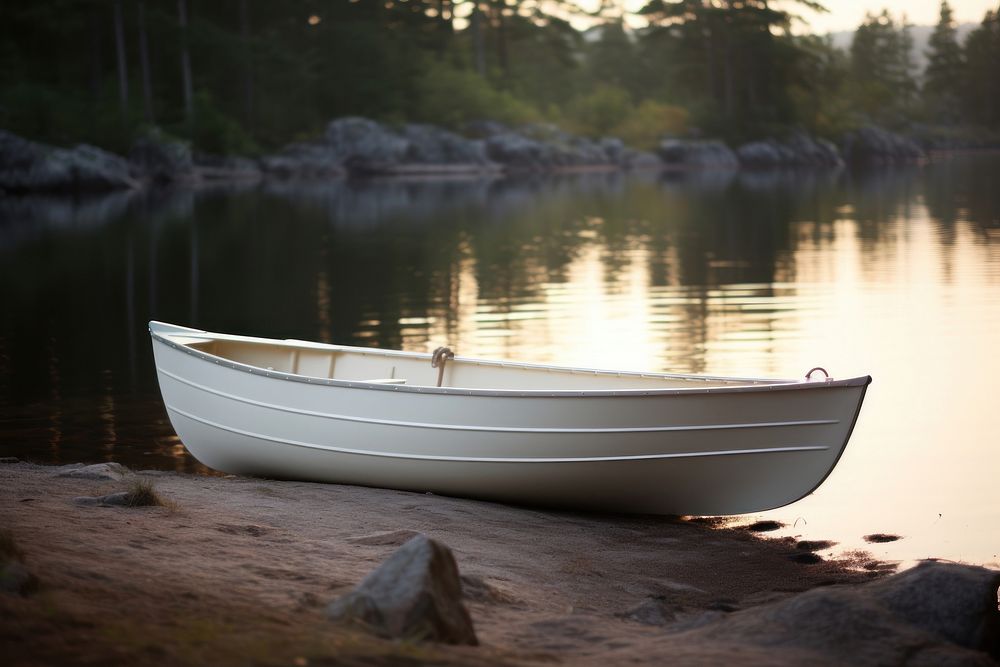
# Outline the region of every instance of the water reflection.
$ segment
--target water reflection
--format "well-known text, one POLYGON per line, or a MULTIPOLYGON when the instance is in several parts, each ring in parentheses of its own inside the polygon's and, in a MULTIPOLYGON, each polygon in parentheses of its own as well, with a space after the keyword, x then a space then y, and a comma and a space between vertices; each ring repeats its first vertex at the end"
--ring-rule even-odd
POLYGON ((993 350, 1000 325, 1000 192, 989 178, 1000 164, 997 156, 962 156, 907 170, 661 174, 591 174, 551 178, 436 181, 393 180, 126 193, 95 200, 0 198, 0 295, 12 316, 0 322, 0 446, 5 454, 56 462, 110 457, 136 466, 205 471, 188 457, 168 424, 158 397, 144 324, 152 317, 216 330, 425 350, 447 342, 463 354, 621 368, 796 377, 819 362, 841 375, 872 373, 876 378, 851 449, 819 493, 773 516, 799 525, 789 530, 847 542, 869 532, 905 532, 907 539, 883 547, 887 556, 909 558, 932 554, 990 563, 998 531, 976 531, 948 521, 997 526, 1000 512, 992 500, 1000 455, 988 445, 991 379, 1000 369, 993 350))

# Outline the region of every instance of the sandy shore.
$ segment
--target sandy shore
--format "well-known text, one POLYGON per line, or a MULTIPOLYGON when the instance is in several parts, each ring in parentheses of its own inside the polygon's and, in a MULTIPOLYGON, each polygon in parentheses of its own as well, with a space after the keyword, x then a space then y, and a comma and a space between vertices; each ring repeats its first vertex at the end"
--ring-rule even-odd
MULTIPOLYGON (((122 490, 124 482, 58 477, 56 468, 19 463, 0 465, 0 527, 13 534, 28 569, 40 579, 39 591, 28 596, 0 595, 0 654, 14 659, 6 664, 395 664, 403 658, 430 664, 663 664, 668 661, 707 664, 732 654, 713 655, 702 646, 687 647, 665 629, 764 604, 819 586, 860 583, 876 576, 838 562, 805 563, 793 541, 765 540, 743 531, 676 519, 542 511, 467 500, 360 487, 146 472, 135 477, 152 480, 171 507, 132 508, 80 506, 72 498, 122 490), (439 647, 381 640, 333 624, 324 617, 324 605, 348 591, 416 531, 451 546, 465 581, 467 603, 480 641, 480 647, 439 647)), ((793 654, 781 657, 741 653, 743 663, 795 662, 793 654)))

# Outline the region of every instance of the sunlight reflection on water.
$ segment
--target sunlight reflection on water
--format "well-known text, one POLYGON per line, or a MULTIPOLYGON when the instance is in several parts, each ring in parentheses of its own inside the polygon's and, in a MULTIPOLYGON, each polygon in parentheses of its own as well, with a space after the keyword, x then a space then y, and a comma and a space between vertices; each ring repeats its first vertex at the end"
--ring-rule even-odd
POLYGON ((1000 331, 1000 256, 995 235, 961 219, 945 231, 924 205, 909 205, 905 215, 892 215, 874 242, 864 238, 859 221, 838 217, 818 240, 809 232, 810 222, 800 222, 800 236, 783 282, 706 286, 650 286, 650 251, 637 240, 609 276, 603 261, 609 250, 596 235, 585 235, 586 243, 565 269, 566 282, 539 284, 530 298, 479 298, 474 263, 466 262, 456 273, 461 297, 423 327, 403 329, 403 347, 426 351, 446 340, 467 356, 494 357, 603 368, 794 378, 821 363, 841 377, 871 374, 875 380, 848 450, 831 477, 816 493, 793 506, 758 515, 790 524, 780 535, 840 541, 839 550, 862 548, 879 557, 906 561, 933 556, 997 565, 1000 546, 1000 450, 994 436, 992 401, 1000 365, 995 349, 1000 331), (862 535, 895 531, 905 539, 885 544, 864 545, 862 535))

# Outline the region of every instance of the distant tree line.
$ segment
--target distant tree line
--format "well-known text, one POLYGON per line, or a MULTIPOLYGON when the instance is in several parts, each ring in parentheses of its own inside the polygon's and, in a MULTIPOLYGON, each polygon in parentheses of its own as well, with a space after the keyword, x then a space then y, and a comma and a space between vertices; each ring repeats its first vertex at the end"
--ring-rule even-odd
MULTIPOLYGON (((926 72, 916 71, 909 23, 886 12, 865 17, 848 52, 835 48, 829 38, 792 34, 796 16, 763 0, 651 0, 635 14, 647 27, 630 29, 620 2, 606 0, 590 15, 568 0, 202 0, 53 0, 0 4, 0 127, 37 139, 58 143, 88 142, 124 151, 136 136, 154 125, 208 152, 250 154, 316 135, 333 116, 362 115, 390 122, 429 122, 460 129, 469 121, 488 119, 509 123, 552 122, 585 136, 617 135, 639 148, 649 148, 664 134, 702 133, 736 141, 801 129, 830 138, 867 121, 903 129, 915 123, 1000 129, 1000 10, 990 11, 963 43, 959 43, 950 6, 942 2, 939 23, 930 41, 926 72), (570 21, 583 17, 596 25, 585 33, 575 29, 570 21)), ((792 5, 823 10, 812 0, 800 0, 792 5)))

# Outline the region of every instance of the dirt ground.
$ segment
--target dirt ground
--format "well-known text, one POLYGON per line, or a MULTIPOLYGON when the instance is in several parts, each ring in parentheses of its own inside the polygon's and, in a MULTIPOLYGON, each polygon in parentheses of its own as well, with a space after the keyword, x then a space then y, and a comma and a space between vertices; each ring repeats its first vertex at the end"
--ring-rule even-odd
POLYGON ((795 547, 794 541, 762 539, 745 530, 674 518, 569 513, 370 488, 242 478, 220 478, 148 471, 134 476, 151 481, 170 506, 137 508, 81 506, 72 499, 123 490, 125 482, 58 477, 56 468, 16 463, 0 465, 0 528, 10 532, 40 584, 37 592, 24 596, 0 593, 0 653, 8 665, 154 665, 553 664, 663 664, 677 657, 677 647, 664 640, 664 625, 695 622, 701 617, 746 608, 819 586, 867 581, 877 574, 839 562, 822 561, 795 547), (468 606, 481 647, 432 646, 377 639, 326 620, 324 606, 347 591, 417 531, 437 539, 452 548, 463 576, 468 606))

